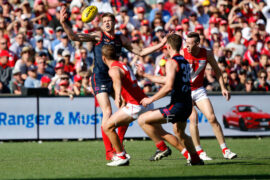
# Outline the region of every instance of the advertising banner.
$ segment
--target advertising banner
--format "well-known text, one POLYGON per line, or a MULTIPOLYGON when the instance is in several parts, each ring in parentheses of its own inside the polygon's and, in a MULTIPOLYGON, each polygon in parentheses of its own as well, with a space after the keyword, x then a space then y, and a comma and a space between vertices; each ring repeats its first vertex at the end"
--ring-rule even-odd
MULTIPOLYGON (((40 118, 44 122, 40 127, 40 139, 64 139, 85 138, 89 138, 91 139, 95 138, 95 112, 94 97, 76 98, 72 100, 68 98, 64 97, 62 98, 40 98, 40 118)), ((97 121, 100 121, 100 117, 97 117, 97 121)))
POLYGON ((37 108, 36 98, 0 98, 0 139, 4 140, 11 139, 33 139, 37 138, 36 114, 37 108))
MULTIPOLYGON (((67 97, 59 97, 55 98, 49 97, 39 97, 39 112, 40 114, 39 139, 88 139, 101 138, 101 126, 102 114, 101 109, 97 107, 95 116, 95 101, 93 97, 76 97, 72 101, 67 97), (95 118, 97 123, 95 125, 95 118)), ((270 102, 270 95, 233 95, 230 101, 226 101, 225 98, 219 95, 213 95, 209 97, 212 103, 217 118, 223 130, 225 136, 270 136, 270 102), (225 125, 224 123, 225 116, 225 125)), ((0 139, 4 140, 11 139, 35 139, 38 137, 37 124, 37 98, 33 97, 6 97, 0 99, 0 139)), ((214 136, 212 128, 206 117, 198 110, 198 125, 201 137, 209 137, 214 136)), ((147 137, 136 121, 130 124, 126 134, 127 138, 147 137)), ((170 102, 170 97, 166 97, 154 103, 155 108, 166 106, 170 102)), ((164 129, 173 134, 172 127, 172 123, 163 124, 164 129)), ((111 100, 113 112, 117 110, 112 98, 111 100)), ((189 120, 185 131, 189 134, 189 120)))

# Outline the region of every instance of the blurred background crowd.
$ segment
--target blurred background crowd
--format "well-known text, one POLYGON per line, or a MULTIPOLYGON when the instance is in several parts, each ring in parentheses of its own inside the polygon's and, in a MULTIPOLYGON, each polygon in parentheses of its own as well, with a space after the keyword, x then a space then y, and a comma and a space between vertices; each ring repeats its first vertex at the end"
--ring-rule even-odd
MULTIPOLYGON (((95 0, 91 1, 79 0, 0 0, 0 93, 22 94, 22 87, 31 88, 45 87, 49 89, 50 94, 63 96, 70 95, 84 96, 90 94, 90 80, 94 59, 92 51, 92 45, 88 43, 74 42, 70 41, 64 32, 59 20, 61 6, 67 6, 70 14, 69 24, 75 33, 88 33, 100 29, 101 17, 102 13, 109 12, 115 14, 117 22, 115 28, 116 34, 122 34, 143 48, 157 44, 169 31, 173 31, 183 37, 183 48, 188 33, 194 31, 200 34, 200 46, 212 51, 221 70, 228 90, 249 92, 256 91, 270 91, 270 0, 144 0, 95 0), (82 23, 81 18, 81 12, 87 5, 94 5, 98 7, 99 15, 90 23, 82 23)), ((141 64, 147 73, 158 75, 165 75, 165 68, 168 57, 167 49, 164 47, 158 51, 148 56, 140 57, 130 53, 124 47, 120 59, 136 71, 136 64, 141 64)), ((220 88, 212 67, 207 65, 205 72, 204 85, 208 91, 219 91, 220 88)), ((160 86, 138 76, 138 82, 140 86, 146 93, 158 91, 160 86)))

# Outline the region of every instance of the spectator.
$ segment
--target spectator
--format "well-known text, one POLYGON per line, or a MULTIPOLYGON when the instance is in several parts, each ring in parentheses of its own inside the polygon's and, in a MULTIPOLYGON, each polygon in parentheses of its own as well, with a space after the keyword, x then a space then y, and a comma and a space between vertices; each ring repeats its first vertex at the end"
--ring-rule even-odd
POLYGON ((259 55, 257 51, 256 50, 256 42, 252 40, 249 42, 248 49, 245 53, 244 56, 244 61, 248 61, 250 66, 255 68, 258 69, 259 67, 258 68, 259 64, 259 55))
POLYGON ((230 81, 228 73, 225 71, 223 71, 222 74, 224 81, 224 85, 227 89, 227 90, 231 91, 230 81))
POLYGON ((71 76, 75 75, 75 67, 73 63, 71 62, 70 61, 71 55, 69 51, 68 50, 64 50, 62 54, 62 55, 64 59, 64 72, 70 75, 71 76))
POLYGON ((152 37, 150 29, 149 22, 148 20, 144 20, 141 22, 141 26, 140 30, 141 34, 141 38, 144 44, 144 48, 145 47, 151 46, 150 45, 152 41, 152 37))
POLYGON ((58 92, 56 93, 60 96, 68 96, 72 99, 73 99, 73 95, 74 93, 69 85, 69 81, 67 80, 61 80, 59 84, 60 88, 58 92))
POLYGON ((60 42, 61 44, 61 36, 64 31, 62 27, 60 26, 59 26, 55 29, 56 33, 55 32, 56 37, 51 43, 51 48, 54 53, 55 46, 59 44, 60 42))
POLYGON ((120 12, 120 13, 117 17, 116 15, 117 25, 120 26, 122 24, 126 25, 126 29, 127 28, 129 32, 133 31, 136 25, 136 21, 134 21, 132 17, 128 16, 128 11, 127 7, 123 6, 125 7, 121 7, 120 12))
POLYGON ((251 78, 247 78, 246 80, 245 87, 245 91, 247 92, 251 92, 255 90, 253 83, 253 80, 251 78))
MULTIPOLYGON (((197 6, 198 16, 198 21, 202 26, 203 24, 204 29, 206 29, 209 27, 209 23, 208 25, 210 17, 209 16, 204 10, 204 8, 202 4, 200 3, 199 3, 195 6, 197 6)), ((207 5, 206 3, 205 5, 207 5)), ((204 1, 205 3, 205 0, 204 1)))
MULTIPOLYGON (((48 88, 49 85, 51 81, 50 77, 46 76, 43 76, 40 81, 41 81, 41 87, 44 88, 48 88)), ((51 93, 50 92, 50 94, 51 94, 51 93)))
POLYGON ((72 46, 69 42, 68 38, 66 34, 62 34, 61 37, 61 43, 59 43, 59 44, 55 46, 54 56, 54 60, 57 60, 58 58, 57 53, 59 49, 68 50, 71 54, 71 61, 73 61, 74 55, 75 51, 74 53, 74 48, 72 46))
POLYGON ((232 50, 233 54, 232 53, 232 58, 234 58, 236 54, 238 54, 242 56, 244 56, 246 49, 246 47, 241 43, 242 39, 242 35, 241 31, 236 31, 234 35, 234 40, 228 44, 227 44, 226 48, 228 48, 232 50))
POLYGON ((214 72, 212 67, 208 64, 207 65, 205 71, 204 83, 204 87, 205 87, 207 91, 217 91, 219 88, 219 84, 214 75, 214 72))
POLYGON ((108 1, 104 0, 94 0, 92 1, 91 1, 90 5, 93 5, 97 7, 98 8, 98 12, 100 13, 104 13, 108 12, 113 13, 113 10, 111 5, 108 1))
POLYGON ((84 94, 86 95, 90 95, 91 93, 91 88, 90 77, 90 73, 86 71, 82 71, 81 73, 80 71, 80 75, 82 78, 82 86, 84 90, 84 94))
POLYGON ((162 39, 165 35, 165 34, 164 30, 162 26, 159 26, 155 28, 155 35, 159 40, 160 42, 162 39))
POLYGON ((3 38, 0 38, 0 54, 1 52, 1 51, 5 50, 8 51, 9 55, 8 62, 8 66, 10 67, 14 67, 17 60, 17 56, 11 51, 10 51, 8 47, 8 43, 7 39, 3 38))
POLYGON ((245 89, 245 84, 247 79, 246 75, 246 71, 245 70, 241 70, 238 76, 239 78, 239 82, 236 87, 235 90, 238 91, 245 91, 246 87, 245 89))
POLYGON ((260 65, 260 69, 262 69, 266 70, 266 69, 270 64, 268 64, 268 56, 264 54, 263 53, 260 57, 260 61, 259 59, 260 65))
POLYGON ((235 91, 237 86, 239 83, 239 79, 237 73, 235 69, 231 69, 230 72, 230 86, 232 91, 235 91))
POLYGON ((10 81, 12 77, 12 70, 8 65, 9 52, 5 50, 2 50, 0 54, 0 93, 10 93, 9 84, 10 81))
POLYGON ((38 88, 42 85, 41 84, 40 80, 37 79, 37 67, 33 65, 31 65, 30 67, 29 65, 28 72, 28 76, 25 81, 24 86, 24 87, 29 88, 38 88))
POLYGON ((21 90, 21 86, 22 87, 24 86, 24 82, 22 78, 21 77, 21 73, 19 69, 13 69, 12 74, 13 74, 13 78, 10 84, 11 89, 11 93, 13 94, 20 95, 22 94, 21 90))
POLYGON ((258 82, 257 80, 254 84, 255 89, 258 91, 269 91, 270 89, 269 83, 268 85, 266 81, 267 79, 267 72, 264 70, 260 70, 258 73, 258 82))
POLYGON ((46 70, 46 61, 43 57, 42 59, 43 54, 42 53, 40 57, 39 55, 36 61, 37 67, 37 79, 41 80, 43 76, 52 77, 51 74, 47 73, 46 70))
POLYGON ((174 5, 172 8, 172 15, 177 16, 177 17, 180 23, 183 19, 184 19, 189 17, 189 13, 190 14, 186 7, 186 4, 182 1, 180 0, 178 3, 178 5, 174 5))
POLYGON ((19 58, 21 58, 21 54, 23 47, 28 45, 29 44, 25 42, 25 39, 24 34, 20 33, 18 33, 16 37, 16 41, 10 46, 10 51, 11 51, 19 58))
POLYGON ((170 20, 171 16, 169 12, 170 11, 165 10, 164 7, 164 0, 158 0, 156 1, 157 5, 157 8, 151 10, 151 11, 149 15, 149 21, 152 22, 154 21, 156 13, 159 12, 161 12, 162 20, 167 23, 170 20))
POLYGON ((75 95, 80 96, 86 95, 85 94, 85 90, 83 86, 82 85, 82 77, 78 74, 74 76, 74 81, 73 90, 75 94, 75 95))

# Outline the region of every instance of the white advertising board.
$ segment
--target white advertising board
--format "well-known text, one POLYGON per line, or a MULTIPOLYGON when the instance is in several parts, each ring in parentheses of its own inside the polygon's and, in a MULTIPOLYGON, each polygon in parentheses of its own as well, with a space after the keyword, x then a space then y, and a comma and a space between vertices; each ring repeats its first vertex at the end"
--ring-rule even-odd
MULTIPOLYGON (((71 100, 67 97, 47 98, 40 97, 39 102, 40 114, 39 139, 78 139, 80 138, 95 139, 95 133, 97 134, 97 138, 101 138, 101 129, 100 131, 102 116, 101 108, 97 108, 96 120, 97 120, 96 132, 95 131, 95 102, 93 97, 82 97, 71 100)), ((36 121, 37 111, 37 99, 30 97, 25 98, 9 97, 0 98, 0 139, 4 140, 11 139, 37 139, 37 125, 36 121)), ((245 131, 240 131, 239 128, 233 127, 225 129, 222 120, 222 116, 234 106, 239 104, 250 105, 254 105, 266 113, 270 113, 270 95, 233 95, 230 101, 226 101, 222 96, 214 96, 209 96, 212 102, 217 118, 221 125, 225 136, 270 136, 270 131, 265 131, 265 128, 245 131)), ((206 118, 199 111, 199 124, 200 136, 204 137, 214 136, 211 126, 206 118)), ((125 137, 147 137, 138 124, 136 120, 128 126, 129 127, 125 137)), ((169 103, 171 97, 166 97, 154 103, 154 107, 157 108, 165 106, 169 103)), ((165 124, 162 126, 169 132, 173 133, 171 123, 165 124)), ((112 107, 114 112, 117 110, 112 99, 111 100, 112 107)), ((189 122, 187 125, 186 131, 189 135, 189 122)))
POLYGON ((33 139, 37 138, 36 114, 37 109, 36 98, 0 98, 0 139, 4 140, 9 139, 33 139))

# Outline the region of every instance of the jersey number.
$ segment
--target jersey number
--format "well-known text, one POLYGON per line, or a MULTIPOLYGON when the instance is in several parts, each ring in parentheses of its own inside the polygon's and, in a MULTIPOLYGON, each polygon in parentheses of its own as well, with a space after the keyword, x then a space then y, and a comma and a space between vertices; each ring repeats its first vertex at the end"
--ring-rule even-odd
POLYGON ((182 82, 183 80, 182 92, 186 92, 188 91, 190 87, 187 85, 184 84, 190 81, 190 68, 189 64, 181 64, 181 68, 183 73, 182 82))

